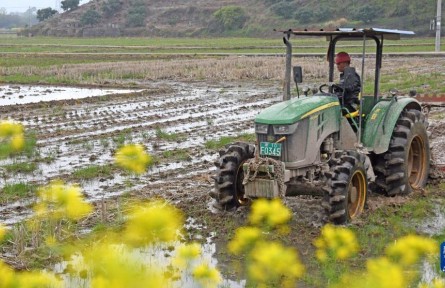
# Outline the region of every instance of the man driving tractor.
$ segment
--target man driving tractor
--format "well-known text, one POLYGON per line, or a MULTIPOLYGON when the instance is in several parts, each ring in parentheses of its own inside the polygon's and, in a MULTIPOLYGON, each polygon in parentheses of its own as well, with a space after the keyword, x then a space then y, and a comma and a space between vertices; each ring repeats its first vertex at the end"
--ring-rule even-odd
POLYGON ((340 73, 340 81, 338 85, 334 85, 334 92, 339 98, 343 108, 347 108, 342 110, 343 115, 351 113, 358 110, 359 98, 359 94, 361 90, 361 85, 360 76, 356 72, 354 67, 350 67, 351 59, 349 54, 345 52, 339 52, 335 58, 335 62, 337 69, 340 73))

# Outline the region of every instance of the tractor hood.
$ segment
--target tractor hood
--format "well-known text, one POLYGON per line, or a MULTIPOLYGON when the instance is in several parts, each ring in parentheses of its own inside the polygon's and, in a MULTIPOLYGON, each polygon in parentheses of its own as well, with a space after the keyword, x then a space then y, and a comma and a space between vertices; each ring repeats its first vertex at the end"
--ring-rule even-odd
POLYGON ((331 94, 323 94, 323 96, 302 96, 278 103, 267 108, 255 117, 255 123, 268 124, 284 124, 292 124, 313 114, 328 108, 335 107, 340 111, 340 105, 337 97, 331 94))

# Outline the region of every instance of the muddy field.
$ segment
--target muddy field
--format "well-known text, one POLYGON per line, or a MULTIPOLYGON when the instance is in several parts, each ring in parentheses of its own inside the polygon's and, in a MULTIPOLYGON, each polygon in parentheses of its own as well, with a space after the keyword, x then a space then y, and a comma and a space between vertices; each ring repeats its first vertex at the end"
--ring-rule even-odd
MULTIPOLYGON (((16 105, 4 105, 0 107, 1 119, 11 119, 22 122, 28 130, 36 134, 38 155, 31 159, 24 158, 2 160, 0 164, 5 165, 19 162, 32 161, 38 165, 35 171, 26 173, 1 170, 1 187, 7 184, 21 182, 41 185, 55 179, 61 179, 81 186, 87 198, 97 204, 97 208, 116 205, 120 196, 134 199, 165 198, 184 210, 189 220, 198 222, 199 231, 191 231, 189 237, 201 239, 212 236, 212 240, 217 247, 216 257, 225 253, 225 236, 246 218, 246 209, 242 208, 233 213, 217 213, 211 209, 209 193, 213 187, 212 176, 215 170, 213 162, 218 158, 218 150, 205 148, 205 143, 226 136, 236 136, 253 133, 253 118, 263 109, 281 100, 282 88, 278 81, 257 84, 233 81, 224 83, 158 81, 140 85, 140 90, 134 92, 67 100, 58 100, 16 105), (112 172, 87 180, 74 177, 75 172, 89 166, 112 166, 114 151, 122 143, 142 143, 156 160, 155 165, 145 174, 138 177, 126 174, 112 167, 112 172), (226 217, 237 220, 233 226, 224 224, 226 217), (162 137, 161 132, 170 136, 162 137)), ((294 214, 294 221, 306 236, 292 239, 293 243, 303 254, 311 249, 307 244, 318 232, 323 217, 320 199, 304 196, 287 200, 294 214)), ((432 109, 430 116, 431 147, 434 159, 437 163, 445 163, 445 117, 441 109, 432 109)), ((17 223, 30 214, 33 197, 25 199, 14 199, 0 205, 0 221, 7 224, 17 223)), ((369 200, 369 210, 377 209, 383 205, 398 205, 407 199, 400 197, 388 198, 374 195, 369 200)), ((7 251, 3 251, 3 258, 16 265, 7 251)), ((437 216, 443 222, 443 210, 438 209, 437 216)), ((55 93, 64 87, 57 87, 49 94, 55 93)), ((433 230, 445 229, 443 223, 433 230)), ((221 259, 219 265, 224 269, 225 261, 221 259)), ((5 88, 0 94, 8 92, 5 88)))
MULTIPOLYGON (((8 175, 4 175, 3 184, 21 182, 46 183, 53 179, 61 179, 70 180, 70 175, 75 171, 90 165, 110 165, 113 161, 113 154, 118 144, 126 143, 143 143, 149 153, 160 161, 146 174, 136 179, 116 173, 106 178, 95 179, 79 183, 89 199, 107 198, 133 190, 148 191, 161 195, 180 195, 188 179, 199 176, 205 179, 211 172, 217 151, 207 150, 202 146, 206 141, 218 139, 223 136, 236 136, 242 133, 252 133, 252 118, 262 109, 278 99, 279 92, 276 88, 236 86, 214 87, 202 84, 164 84, 138 92, 126 94, 73 100, 44 102, 33 104, 2 106, 2 119, 12 119, 23 122, 27 130, 35 132, 38 138, 39 159, 50 159, 50 161, 38 161, 38 169, 32 173, 8 175), (186 159, 170 159, 164 156, 166 151, 186 151, 186 159), (171 140, 156 136, 156 130, 174 136, 171 140), (163 187, 161 191, 156 187, 163 187)), ((11 222, 27 210, 20 201, 2 206, 2 221, 11 222)), ((202 193, 183 193, 191 197, 197 197, 202 193)), ((10 164, 14 160, 5 160, 3 164, 10 164)))

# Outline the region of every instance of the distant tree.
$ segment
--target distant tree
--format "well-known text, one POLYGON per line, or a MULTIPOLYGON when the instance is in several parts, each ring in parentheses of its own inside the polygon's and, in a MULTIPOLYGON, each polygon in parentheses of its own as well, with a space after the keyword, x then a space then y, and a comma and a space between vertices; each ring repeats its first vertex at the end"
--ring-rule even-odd
POLYGON ((15 27, 19 27, 23 24, 24 25, 27 23, 25 22, 21 22, 21 20, 19 16, 17 15, 4 14, 0 14, 0 28, 10 29, 11 28, 15 27))
POLYGON ((141 13, 129 13, 127 16, 127 26, 130 27, 140 27, 144 26, 145 20, 145 15, 141 13))
POLYGON ((227 7, 223 7, 216 11, 213 15, 220 24, 221 25, 222 25, 225 30, 232 30, 239 29, 243 27, 248 18, 245 12, 241 7, 237 6, 225 6, 227 7))
POLYGON ((386 14, 389 16, 396 17, 400 17, 409 15, 409 7, 403 3, 397 4, 399 3, 395 4, 393 9, 388 13, 386 14))
POLYGON ((111 16, 115 13, 120 10, 122 6, 122 2, 119 0, 109 0, 105 2, 102 7, 102 11, 106 17, 110 17, 111 16))
POLYGON ((262 0, 264 1, 266 5, 270 5, 277 4, 279 2, 284 2, 282 1, 291 2, 294 0, 262 0))
POLYGON ((381 14, 381 10, 378 6, 369 4, 365 4, 365 5, 358 7, 354 12, 353 10, 353 15, 352 15, 355 20, 359 20, 365 23, 369 23, 371 22, 381 14))
POLYGON ((65 1, 61 1, 61 8, 65 11, 70 11, 76 9, 79 5, 80 0, 63 0, 65 1))
POLYGON ((40 22, 45 20, 58 13, 57 10, 55 10, 50 7, 46 8, 37 10, 37 18, 40 22))
POLYGON ((434 1, 434 5, 429 5, 426 3, 422 1, 417 2, 413 1, 414 2, 410 2, 408 6, 411 18, 411 22, 414 26, 415 25, 422 23, 422 15, 425 15, 427 12, 430 16, 435 15, 432 12, 428 13, 428 6, 430 6, 430 7, 435 5, 436 1, 434 1))
POLYGON ((297 11, 295 14, 295 19, 299 22, 297 23, 304 24, 309 23, 312 21, 314 14, 312 10, 312 9, 307 8, 303 8, 298 10, 297 11))
POLYGON ((335 9, 336 8, 326 5, 322 5, 319 9, 318 8, 314 14, 314 20, 320 22, 332 19, 332 14, 334 13, 335 9))
POLYGON ((139 27, 144 26, 145 22, 146 14, 146 9, 145 4, 143 1, 137 0, 133 2, 128 11, 127 20, 127 26, 130 27, 139 27))
POLYGON ((293 17, 294 16, 294 12, 297 6, 292 2, 285 1, 281 1, 271 6, 270 9, 276 14, 286 19, 289 19, 293 17))
POLYGON ((82 25, 94 25, 98 23, 101 17, 99 13, 96 11, 92 9, 91 9, 87 11, 81 16, 80 23, 82 25))

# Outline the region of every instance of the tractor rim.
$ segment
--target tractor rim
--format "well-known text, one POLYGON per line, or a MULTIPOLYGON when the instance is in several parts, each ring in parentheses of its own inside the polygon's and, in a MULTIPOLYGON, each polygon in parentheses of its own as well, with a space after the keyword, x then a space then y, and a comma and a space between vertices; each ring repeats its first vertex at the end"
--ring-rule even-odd
POLYGON ((408 171, 407 176, 408 174, 409 184, 414 188, 419 188, 422 184, 424 179, 424 175, 426 170, 426 165, 425 144, 422 138, 418 136, 415 136, 412 141, 409 147, 407 166, 408 171))
POLYGON ((237 170, 235 182, 235 194, 236 202, 240 205, 245 205, 247 204, 249 200, 248 199, 244 197, 245 192, 244 189, 243 181, 244 177, 243 164, 247 161, 243 161, 239 166, 237 170))
POLYGON ((358 216, 363 210, 365 202, 366 196, 366 177, 362 171, 358 170, 352 175, 351 180, 349 184, 348 191, 348 212, 350 218, 352 219, 358 216))

